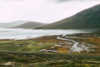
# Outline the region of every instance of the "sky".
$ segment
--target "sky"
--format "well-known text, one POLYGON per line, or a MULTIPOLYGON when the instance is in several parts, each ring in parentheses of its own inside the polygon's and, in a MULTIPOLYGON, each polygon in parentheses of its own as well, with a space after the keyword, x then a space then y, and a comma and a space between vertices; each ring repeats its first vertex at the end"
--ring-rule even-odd
POLYGON ((29 21, 34 21, 46 23, 50 23, 66 18, 71 16, 83 10, 93 6, 100 3, 100 1, 98 0, 0 0, 0 23, 6 23, 16 21, 22 20, 29 21))

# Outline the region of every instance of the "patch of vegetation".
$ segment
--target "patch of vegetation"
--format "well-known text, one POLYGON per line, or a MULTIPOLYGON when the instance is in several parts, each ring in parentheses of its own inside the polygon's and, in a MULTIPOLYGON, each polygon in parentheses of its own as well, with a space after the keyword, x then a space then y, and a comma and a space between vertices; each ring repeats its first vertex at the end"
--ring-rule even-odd
MULTIPOLYGON (((40 52, 40 50, 45 49, 52 49, 50 48, 55 46, 60 42, 65 42, 65 41, 54 39, 56 38, 49 38, 51 37, 47 38, 48 37, 42 39, 45 39, 43 40, 41 39, 43 38, 38 38, 41 40, 36 39, 20 40, 0 40, 0 62, 5 62, 5 63, 9 61, 10 62, 16 62, 17 67, 22 67, 22 66, 24 67, 28 65, 28 66, 41 67, 39 66, 46 67, 98 67, 99 64, 100 66, 100 58, 98 53, 94 55, 94 52, 93 54, 89 56, 89 53, 85 54, 85 55, 81 53, 72 53, 71 55, 67 55, 66 51, 64 50, 66 50, 63 46, 63 48, 56 46, 58 47, 57 49, 58 53, 44 52, 40 52)), ((72 40, 77 40, 77 41, 89 43, 93 44, 97 47, 99 48, 100 44, 100 38, 98 37, 86 37, 84 38, 83 36, 83 39, 75 38, 72 40)), ((69 45, 67 44, 66 44, 64 45, 69 45)))

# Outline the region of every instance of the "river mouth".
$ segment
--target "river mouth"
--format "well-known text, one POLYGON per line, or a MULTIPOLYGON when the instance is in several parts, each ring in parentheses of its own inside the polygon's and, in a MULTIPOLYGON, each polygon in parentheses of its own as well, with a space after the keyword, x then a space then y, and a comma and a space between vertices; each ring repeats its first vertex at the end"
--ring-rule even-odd
POLYGON ((66 29, 68 30, 62 29, 45 29, 47 30, 43 29, 18 29, 4 28, 0 28, 0 39, 25 39, 34 38, 42 36, 46 36, 55 35, 65 35, 70 34, 83 33, 90 33, 98 31, 96 30, 98 29, 91 29, 93 30, 87 29, 66 29))

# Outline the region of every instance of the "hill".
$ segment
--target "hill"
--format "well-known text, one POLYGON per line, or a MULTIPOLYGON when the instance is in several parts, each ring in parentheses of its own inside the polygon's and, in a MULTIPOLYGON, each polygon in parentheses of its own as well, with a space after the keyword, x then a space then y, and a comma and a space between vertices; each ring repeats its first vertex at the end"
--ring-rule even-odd
POLYGON ((36 27, 44 25, 43 23, 33 22, 27 22, 18 26, 12 28, 21 28, 32 29, 36 27))
POLYGON ((80 12, 75 15, 70 17, 71 18, 66 18, 57 22, 43 26, 39 27, 36 28, 39 29, 92 29, 96 28, 100 29, 100 5, 97 5, 91 8, 86 9, 80 12))

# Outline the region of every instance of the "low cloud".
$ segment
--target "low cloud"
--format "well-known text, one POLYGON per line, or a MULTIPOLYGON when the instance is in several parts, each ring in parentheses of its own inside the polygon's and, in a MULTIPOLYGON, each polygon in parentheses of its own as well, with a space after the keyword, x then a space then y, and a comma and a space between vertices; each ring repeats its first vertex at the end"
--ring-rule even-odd
POLYGON ((83 1, 81 2, 86 1, 84 2, 91 1, 100 1, 100 0, 51 0, 53 1, 61 3, 62 2, 73 1, 77 2, 78 1, 83 1))
POLYGON ((25 0, 0 0, 0 2, 18 2, 23 1, 25 0))
POLYGON ((45 22, 45 23, 49 22, 53 22, 64 18, 69 17, 75 14, 80 11, 95 5, 99 3, 100 2, 81 2, 80 0, 76 0, 77 1, 79 2, 74 2, 75 0, 4 0, 0 0, 0 22, 9 22, 17 20, 25 20, 34 21, 45 22), (68 2, 69 1, 71 2, 68 2))

